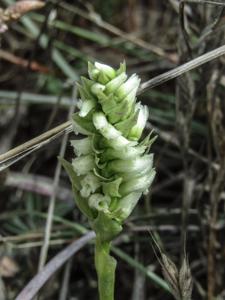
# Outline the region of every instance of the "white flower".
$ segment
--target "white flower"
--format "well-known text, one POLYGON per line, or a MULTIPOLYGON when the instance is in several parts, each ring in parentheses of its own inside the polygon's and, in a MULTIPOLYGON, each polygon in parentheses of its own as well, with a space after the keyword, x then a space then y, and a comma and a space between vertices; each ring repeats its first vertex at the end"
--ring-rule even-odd
POLYGON ((96 105, 96 101, 92 99, 90 100, 88 100, 82 101, 82 103, 79 108, 80 108, 79 116, 81 117, 85 117, 96 105))
POLYGON ((133 192, 120 199, 120 201, 119 201, 115 211, 114 212, 115 215, 118 216, 118 219, 125 220, 132 212, 137 203, 140 198, 142 194, 141 192, 133 192))
POLYGON ((121 195, 126 195, 133 192, 145 192, 152 182, 155 176, 155 171, 153 168, 151 171, 144 176, 141 176, 137 178, 135 178, 121 184, 119 191, 121 195))
POLYGON ((120 100, 124 100, 122 99, 127 96, 130 92, 134 90, 136 94, 136 92, 140 84, 140 80, 138 76, 135 74, 131 76, 125 83, 121 85, 116 93, 120 100))
POLYGON ((94 157, 91 155, 87 155, 85 156, 81 156, 74 159, 73 158, 72 165, 74 170, 78 176, 87 174, 89 171, 93 170, 93 169, 95 165, 94 161, 94 157))
POLYGON ((88 137, 86 138, 74 140, 71 140, 70 142, 74 149, 76 156, 86 155, 91 153, 92 151, 92 141, 90 137, 88 137))
POLYGON ((137 105, 137 109, 139 109, 139 111, 137 121, 135 125, 131 129, 128 137, 133 140, 138 140, 141 136, 144 128, 145 128, 147 120, 148 120, 149 114, 148 107, 146 106, 142 106, 139 102, 137 105))
POLYGON ((134 145, 134 144, 124 137, 122 136, 121 132, 108 122, 103 112, 97 112, 93 114, 93 123, 96 129, 100 131, 100 132, 106 139, 110 140, 110 146, 114 148, 123 147, 129 145, 134 145))
POLYGON ((99 178, 96 176, 91 172, 90 172, 82 179, 80 183, 81 183, 82 188, 80 192, 81 196, 85 198, 87 198, 98 189, 101 185, 99 178))
POLYGON ((123 172, 129 173, 133 173, 137 174, 146 168, 150 164, 152 163, 152 156, 150 155, 143 155, 145 156, 135 158, 130 160, 122 160, 120 159, 109 162, 107 167, 108 169, 117 173, 125 173, 123 172))
POLYGON ((111 67, 107 65, 96 62, 93 66, 93 64, 89 62, 88 65, 88 69, 89 77, 93 80, 103 84, 105 84, 111 80, 116 76, 116 74, 115 70, 111 67))

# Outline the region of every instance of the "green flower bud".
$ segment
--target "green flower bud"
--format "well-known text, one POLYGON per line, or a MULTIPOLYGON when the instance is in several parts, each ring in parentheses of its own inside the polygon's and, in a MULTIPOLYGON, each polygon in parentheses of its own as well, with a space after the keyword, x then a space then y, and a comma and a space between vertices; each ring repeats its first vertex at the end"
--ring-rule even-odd
POLYGON ((88 72, 89 76, 92 80, 97 81, 101 83, 106 84, 109 80, 113 79, 116 75, 116 74, 115 70, 111 67, 107 65, 96 62, 95 62, 94 66, 93 64, 89 62, 88 65, 88 72))

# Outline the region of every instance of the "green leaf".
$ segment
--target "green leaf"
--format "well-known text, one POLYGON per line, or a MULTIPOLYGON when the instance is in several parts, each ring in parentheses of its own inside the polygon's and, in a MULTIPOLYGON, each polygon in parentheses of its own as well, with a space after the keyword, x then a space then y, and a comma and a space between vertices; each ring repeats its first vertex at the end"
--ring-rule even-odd
POLYGON ((120 63, 120 67, 119 68, 116 72, 116 74, 117 76, 121 74, 122 73, 126 73, 126 62, 125 61, 122 63, 120 63))
POLYGON ((75 172, 71 163, 60 157, 58 158, 68 174, 71 182, 75 201, 78 207, 84 215, 85 215, 91 220, 95 219, 94 218, 94 216, 90 208, 89 207, 86 199, 81 197, 79 194, 79 190, 81 189, 80 183, 80 179, 75 172))
MULTIPOLYGON (((111 109, 107 109, 107 111, 103 105, 103 109, 104 111, 108 116, 108 118, 111 123, 116 123, 122 120, 131 113, 132 109, 132 105, 130 105, 128 101, 123 101, 119 103, 115 103, 115 106, 111 109)), ((122 131, 121 131, 122 133, 124 132, 122 131)))
POLYGON ((80 190, 81 186, 80 183, 80 179, 75 172, 73 167, 72 164, 67 161, 63 158, 62 157, 58 157, 59 160, 69 176, 71 182, 75 189, 80 190))
MULTIPOLYGON (((134 112, 130 114, 130 116, 114 125, 116 129, 118 129, 121 133, 122 131, 123 136, 128 137, 130 130, 136 123, 138 118, 138 113, 134 111, 134 112)), ((129 111, 129 108, 129 107, 127 104, 127 112, 125 111, 124 113, 126 114, 128 111, 131 112, 131 108, 132 110, 131 106, 129 111)))
POLYGON ((86 99, 91 99, 95 100, 96 98, 95 96, 90 93, 89 88, 88 89, 78 83, 77 82, 78 91, 80 96, 83 101, 88 100, 86 99))
POLYGON ((103 189, 104 194, 109 195, 111 197, 119 197, 121 196, 119 192, 119 187, 122 181, 122 178, 118 178, 113 181, 105 183, 102 183, 103 189))
POLYGON ((156 285, 161 288, 165 291, 169 293, 171 293, 171 290, 165 280, 160 277, 149 269, 136 260, 134 259, 126 253, 119 249, 119 248, 112 246, 112 251, 119 257, 123 260, 127 262, 130 266, 138 270, 142 273, 156 285))
POLYGON ((101 136, 102 135, 96 134, 95 133, 92 137, 92 148, 95 153, 96 154, 100 154, 104 152, 105 145, 103 144, 103 140, 101 136))
POLYGON ((80 133, 86 135, 90 135, 97 132, 94 126, 92 121, 89 118, 90 112, 89 115, 83 118, 84 117, 80 117, 78 113, 75 113, 72 117, 73 128, 76 133, 80 133))
POLYGON ((80 196, 79 192, 73 187, 73 192, 75 200, 76 205, 77 205, 80 210, 90 221, 94 220, 95 216, 94 212, 89 207, 87 199, 80 196))

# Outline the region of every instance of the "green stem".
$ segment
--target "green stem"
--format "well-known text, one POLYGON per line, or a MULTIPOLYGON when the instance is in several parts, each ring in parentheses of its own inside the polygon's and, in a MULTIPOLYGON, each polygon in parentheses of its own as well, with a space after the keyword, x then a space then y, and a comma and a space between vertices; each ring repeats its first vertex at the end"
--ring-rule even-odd
POLYGON ((99 299, 102 300, 114 300, 114 294, 115 278, 116 260, 109 254, 110 252, 111 243, 109 242, 103 242, 97 235, 96 239, 95 250, 95 264, 98 277, 98 281, 99 299))

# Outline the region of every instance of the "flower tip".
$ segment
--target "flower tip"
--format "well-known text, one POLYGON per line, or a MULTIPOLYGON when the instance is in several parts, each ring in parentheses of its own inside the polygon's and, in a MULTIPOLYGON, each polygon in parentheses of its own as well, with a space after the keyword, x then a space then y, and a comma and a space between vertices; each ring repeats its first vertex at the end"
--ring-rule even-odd
POLYGON ((93 80, 97 80, 99 74, 99 70, 96 69, 94 65, 90 62, 88 62, 88 71, 89 77, 93 80))
POLYGON ((110 66, 105 64, 102 64, 98 62, 95 62, 95 67, 99 70, 107 72, 111 72, 111 73, 115 74, 115 70, 110 66))
POLYGON ((118 70, 117 71, 117 75, 120 75, 122 73, 126 73, 126 63, 124 59, 123 63, 120 63, 120 66, 118 70))

